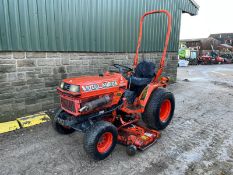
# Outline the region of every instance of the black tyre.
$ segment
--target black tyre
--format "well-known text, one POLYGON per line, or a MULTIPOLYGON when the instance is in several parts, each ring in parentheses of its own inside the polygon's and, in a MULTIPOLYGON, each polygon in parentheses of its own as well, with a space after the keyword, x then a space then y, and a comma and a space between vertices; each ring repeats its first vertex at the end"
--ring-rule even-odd
POLYGON ((58 124, 57 118, 65 112, 61 109, 58 109, 52 122, 53 128, 60 134, 62 134, 67 135, 72 133, 76 130, 75 129, 67 127, 64 126, 59 123, 58 124))
POLYGON ((175 103, 174 95, 170 92, 165 89, 161 88, 159 88, 153 92, 146 106, 144 113, 142 114, 142 118, 145 123, 150 127, 157 130, 162 130, 166 128, 169 124, 174 115, 175 103))
POLYGON ((108 122, 104 121, 98 121, 100 122, 96 122, 93 126, 88 129, 84 136, 84 149, 90 156, 96 160, 102 160, 109 156, 114 149, 116 145, 117 141, 117 136, 118 134, 117 129, 115 126, 108 122))

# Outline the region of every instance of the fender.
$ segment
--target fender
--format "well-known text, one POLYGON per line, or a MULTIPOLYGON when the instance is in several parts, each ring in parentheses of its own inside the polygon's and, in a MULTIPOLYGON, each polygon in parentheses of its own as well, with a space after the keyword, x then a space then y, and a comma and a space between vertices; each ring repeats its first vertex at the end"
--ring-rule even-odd
POLYGON ((165 88, 167 87, 167 82, 168 84, 169 78, 167 77, 162 77, 159 83, 153 83, 153 82, 146 86, 143 90, 138 99, 138 102, 141 107, 142 107, 141 112, 142 113, 143 113, 148 102, 150 98, 152 93, 160 87, 165 88))

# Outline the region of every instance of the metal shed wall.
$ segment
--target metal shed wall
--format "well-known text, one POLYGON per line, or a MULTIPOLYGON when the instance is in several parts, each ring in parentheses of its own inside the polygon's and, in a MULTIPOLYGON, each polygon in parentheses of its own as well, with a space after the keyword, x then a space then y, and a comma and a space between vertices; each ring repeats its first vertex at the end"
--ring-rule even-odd
MULTIPOLYGON (((181 16, 182 12, 187 12, 192 14, 196 14, 198 9, 190 0, 65 0, 0 0, 0 51, 66 51, 89 52, 134 52, 138 36, 139 21, 140 17, 144 12, 156 9, 167 9, 172 13, 173 19, 173 25, 171 38, 169 46, 169 51, 178 51, 181 16)), ((164 39, 166 30, 166 17, 162 15, 154 15, 148 17, 145 21, 143 38, 141 51, 146 52, 162 51, 164 43, 164 39)))

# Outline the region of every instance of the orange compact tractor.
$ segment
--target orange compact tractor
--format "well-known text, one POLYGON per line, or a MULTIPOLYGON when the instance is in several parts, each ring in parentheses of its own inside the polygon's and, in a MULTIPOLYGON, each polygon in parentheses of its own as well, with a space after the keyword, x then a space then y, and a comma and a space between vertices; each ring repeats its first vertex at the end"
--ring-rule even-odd
POLYGON ((134 63, 132 68, 122 65, 114 64, 110 70, 102 74, 94 76, 84 76, 73 78, 64 79, 61 83, 57 90, 60 96, 61 105, 54 118, 53 125, 56 131, 63 134, 69 134, 75 131, 80 131, 84 133, 84 149, 93 159, 101 160, 107 157, 114 149, 117 142, 127 146, 127 154, 134 155, 137 150, 144 150, 154 143, 160 136, 159 130, 165 129, 169 124, 174 114, 175 102, 173 94, 166 89, 169 78, 160 76, 163 71, 171 30, 171 16, 169 12, 165 10, 155 10, 146 13, 141 17, 140 24, 140 30, 134 63), (143 22, 145 17, 155 13, 163 13, 167 15, 168 19, 168 23, 165 44, 159 68, 155 73, 155 66, 152 62, 143 61, 138 64, 138 55, 142 36, 143 22), (141 117, 144 124, 140 121, 141 117))

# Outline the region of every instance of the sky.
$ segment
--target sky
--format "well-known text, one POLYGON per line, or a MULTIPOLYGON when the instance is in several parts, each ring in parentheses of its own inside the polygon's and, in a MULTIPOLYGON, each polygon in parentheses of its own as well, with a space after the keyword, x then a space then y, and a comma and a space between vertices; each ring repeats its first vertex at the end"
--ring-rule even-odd
POLYGON ((233 33, 233 0, 195 0, 195 2, 197 2, 200 7, 199 11, 197 16, 191 16, 188 14, 182 14, 181 31, 180 38, 183 39, 204 38, 208 37, 210 34, 217 33, 233 33))

